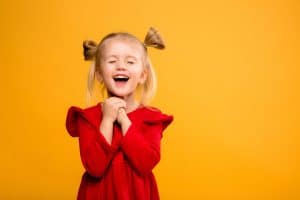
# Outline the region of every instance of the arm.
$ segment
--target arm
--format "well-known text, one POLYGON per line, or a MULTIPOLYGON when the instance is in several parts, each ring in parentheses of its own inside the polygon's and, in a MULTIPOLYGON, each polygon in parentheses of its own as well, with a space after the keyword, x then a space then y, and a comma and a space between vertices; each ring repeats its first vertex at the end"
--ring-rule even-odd
POLYGON ((113 127, 113 122, 108 119, 108 118, 105 117, 102 119, 99 129, 99 131, 104 134, 102 134, 108 143, 110 144, 112 143, 113 127))
POLYGON ((129 160, 138 173, 143 174, 150 173, 155 166, 160 160, 160 142, 163 128, 161 123, 155 124, 147 125, 143 132, 139 129, 133 124, 131 124, 122 140, 121 144, 121 148, 126 155, 129 160))
POLYGON ((78 119, 79 142, 81 159, 84 167, 91 176, 97 177, 101 177, 105 172, 117 149, 109 144, 102 134, 100 130, 98 130, 90 124, 86 122, 84 118, 78 119))

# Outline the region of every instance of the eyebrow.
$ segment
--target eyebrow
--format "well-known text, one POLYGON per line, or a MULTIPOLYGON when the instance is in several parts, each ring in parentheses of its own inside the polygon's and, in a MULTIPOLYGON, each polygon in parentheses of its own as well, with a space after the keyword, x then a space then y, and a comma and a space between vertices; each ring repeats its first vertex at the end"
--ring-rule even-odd
POLYGON ((137 57, 133 56, 126 56, 126 58, 132 58, 136 60, 137 60, 137 57))
MULTIPOLYGON (((119 57, 116 55, 110 55, 106 57, 103 58, 108 59, 112 57, 117 58, 119 57)), ((137 57, 131 55, 127 55, 126 58, 132 58, 136 60, 137 60, 137 57)))

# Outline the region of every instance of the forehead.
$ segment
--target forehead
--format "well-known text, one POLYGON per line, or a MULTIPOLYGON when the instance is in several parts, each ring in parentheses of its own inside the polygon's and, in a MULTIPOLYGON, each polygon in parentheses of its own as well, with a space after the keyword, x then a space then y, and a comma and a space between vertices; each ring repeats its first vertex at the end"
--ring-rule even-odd
POLYGON ((140 42, 134 39, 130 38, 124 38, 117 37, 113 38, 110 38, 106 40, 103 44, 103 46, 101 52, 102 56, 108 57, 109 56, 115 55, 116 56, 125 56, 123 55, 131 56, 140 57, 144 54, 144 50, 143 47, 140 42))

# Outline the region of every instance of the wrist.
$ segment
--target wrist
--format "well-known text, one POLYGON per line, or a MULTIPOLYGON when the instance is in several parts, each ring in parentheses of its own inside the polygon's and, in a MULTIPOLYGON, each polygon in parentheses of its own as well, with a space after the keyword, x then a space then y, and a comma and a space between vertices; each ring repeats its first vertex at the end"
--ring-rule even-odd
POLYGON ((128 117, 126 116, 120 123, 121 125, 122 133, 124 136, 131 125, 132 123, 128 117))
POLYGON ((102 121, 102 123, 109 123, 113 124, 115 120, 115 119, 112 118, 107 116, 103 116, 102 121))
POLYGON ((130 119, 126 116, 128 115, 125 115, 125 116, 121 118, 119 124, 120 122, 121 126, 127 125, 131 123, 130 119))

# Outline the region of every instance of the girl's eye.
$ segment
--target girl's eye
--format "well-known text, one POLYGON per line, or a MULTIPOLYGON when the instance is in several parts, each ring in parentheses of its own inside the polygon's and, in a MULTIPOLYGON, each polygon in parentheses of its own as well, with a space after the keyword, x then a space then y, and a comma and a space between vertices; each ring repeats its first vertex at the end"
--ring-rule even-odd
POLYGON ((126 63, 130 64, 134 64, 134 61, 129 61, 126 63))
POLYGON ((116 62, 115 60, 110 60, 112 61, 108 61, 108 63, 112 64, 116 62))

